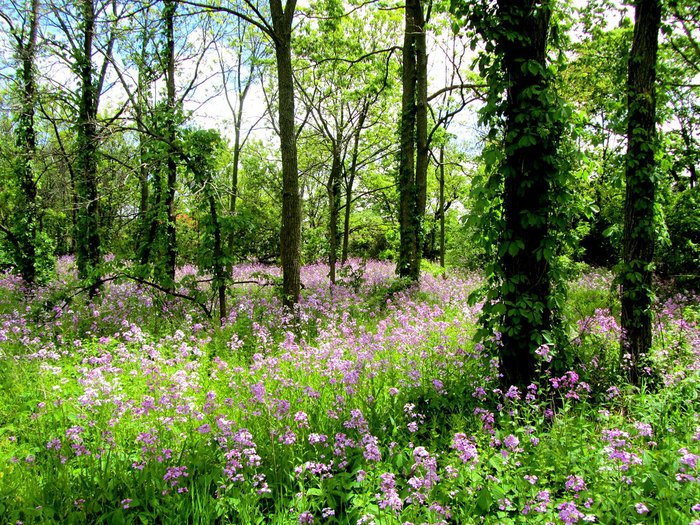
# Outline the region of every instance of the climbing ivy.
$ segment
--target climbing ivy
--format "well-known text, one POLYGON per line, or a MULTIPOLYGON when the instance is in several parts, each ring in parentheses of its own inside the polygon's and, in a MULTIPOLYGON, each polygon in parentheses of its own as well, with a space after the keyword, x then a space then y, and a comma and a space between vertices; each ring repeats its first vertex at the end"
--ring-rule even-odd
POLYGON ((536 365, 535 351, 540 345, 558 342, 563 338, 559 316, 564 293, 561 253, 572 241, 572 216, 580 207, 571 190, 571 161, 575 158, 570 147, 572 112, 558 95, 557 84, 564 61, 563 53, 557 53, 560 12, 550 0, 531 2, 520 0, 462 2, 455 0, 452 9, 462 20, 475 48, 480 41, 483 47, 477 58, 478 69, 488 84, 487 101, 481 113, 482 124, 488 127, 487 142, 483 152, 484 171, 474 182, 474 206, 470 220, 489 260, 486 266, 487 284, 473 297, 484 299, 479 336, 484 343, 489 343, 498 351, 504 384, 528 385, 534 378, 536 365))

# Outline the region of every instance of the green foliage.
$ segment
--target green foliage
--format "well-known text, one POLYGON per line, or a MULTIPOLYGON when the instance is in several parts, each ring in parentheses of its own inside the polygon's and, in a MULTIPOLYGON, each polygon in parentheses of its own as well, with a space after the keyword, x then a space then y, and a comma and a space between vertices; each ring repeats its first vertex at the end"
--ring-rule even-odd
POLYGON ((663 264, 663 271, 672 276, 677 276, 680 285, 691 285, 697 287, 700 283, 700 219, 700 191, 696 188, 691 188, 674 195, 673 204, 667 212, 666 219, 670 242, 670 246, 662 250, 659 256, 663 264))

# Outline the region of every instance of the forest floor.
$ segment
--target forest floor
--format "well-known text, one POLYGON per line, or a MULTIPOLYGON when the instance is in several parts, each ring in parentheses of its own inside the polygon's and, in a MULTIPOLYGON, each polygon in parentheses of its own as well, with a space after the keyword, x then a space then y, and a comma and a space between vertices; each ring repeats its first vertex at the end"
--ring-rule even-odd
MULTIPOLYGON (((273 287, 245 284, 231 287, 230 313, 220 327, 212 325, 196 305, 129 282, 110 281, 95 302, 65 292, 76 282, 71 260, 61 260, 57 279, 28 298, 15 276, 0 275, 0 524, 154 523, 393 524, 639 523, 700 524, 700 298, 696 295, 660 291, 655 310, 654 343, 642 389, 625 386, 619 366, 618 305, 610 274, 590 270, 569 282, 569 298, 564 310, 571 342, 563 348, 542 348, 539 380, 525 390, 499 390, 497 361, 473 340, 480 305, 470 305, 467 296, 481 284, 475 276, 454 272, 434 276, 427 272, 417 287, 395 280, 391 263, 356 261, 341 271, 338 285, 329 289, 326 266, 314 265, 303 268, 303 298, 294 314, 283 309, 273 287), (554 373, 548 359, 568 365, 554 373)), ((234 267, 234 280, 275 282, 275 271, 253 264, 234 267)), ((197 273, 191 268, 181 268, 180 277, 197 273)))

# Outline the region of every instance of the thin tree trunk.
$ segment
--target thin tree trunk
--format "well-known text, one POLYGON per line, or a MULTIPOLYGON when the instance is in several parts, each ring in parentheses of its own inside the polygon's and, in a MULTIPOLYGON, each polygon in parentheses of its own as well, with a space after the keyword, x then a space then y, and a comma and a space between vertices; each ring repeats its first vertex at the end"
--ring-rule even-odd
POLYGON ((641 360, 651 347, 652 339, 652 265, 656 235, 654 216, 656 186, 655 182, 656 120, 656 68, 661 10, 660 0, 637 0, 635 8, 635 26, 628 70, 628 144, 626 164, 626 190, 624 232, 621 310, 622 340, 622 360, 632 384, 639 384, 641 360))
POLYGON ((227 318, 226 291, 225 269, 222 260, 222 242, 221 227, 219 219, 214 195, 210 192, 208 196, 210 213, 212 224, 214 240, 213 254, 213 258, 215 262, 214 273, 214 283, 217 290, 219 306, 219 321, 221 322, 227 318))
POLYGON ((346 263, 348 256, 350 225, 352 202, 352 193, 357 170, 359 154, 359 145, 364 124, 368 114, 369 108, 369 104, 365 102, 359 115, 357 128, 355 130, 350 169, 346 177, 345 199, 344 210, 344 221, 341 258, 342 264, 346 263))
POLYGON ((329 224, 328 228, 329 242, 329 277, 331 285, 336 283, 336 269, 338 246, 338 222, 340 199, 340 181, 342 170, 342 164, 340 148, 341 138, 340 136, 333 141, 332 156, 332 164, 327 185, 327 192, 329 203, 329 224))
POLYGON ((445 269, 445 169, 444 158, 445 146, 441 144, 439 161, 440 165, 439 170, 439 199, 440 221, 440 250, 439 255, 441 268, 445 269))
MULTIPOLYGON (((139 221, 140 225, 138 237, 138 245, 136 253, 141 257, 141 263, 145 265, 148 261, 149 248, 148 248, 149 236, 148 232, 150 227, 149 220, 149 184, 148 177, 149 171, 146 156, 146 132, 144 120, 145 116, 144 109, 148 102, 147 92, 148 84, 145 71, 145 67, 141 64, 139 68, 137 88, 137 99, 135 107, 136 123, 138 131, 139 143, 138 149, 140 198, 139 207, 139 221), (146 261, 142 260, 145 254, 146 261)), ((141 61, 145 63, 148 37, 146 29, 143 30, 141 50, 141 61)))
POLYGON ((165 0, 166 48, 166 93, 168 113, 167 117, 166 140, 168 155, 166 162, 166 170, 167 174, 165 198, 164 204, 167 210, 166 245, 166 274, 169 288, 174 286, 177 251, 175 201, 177 177, 177 151, 175 146, 177 121, 177 105, 175 87, 175 54, 174 21, 177 8, 177 0, 165 0))

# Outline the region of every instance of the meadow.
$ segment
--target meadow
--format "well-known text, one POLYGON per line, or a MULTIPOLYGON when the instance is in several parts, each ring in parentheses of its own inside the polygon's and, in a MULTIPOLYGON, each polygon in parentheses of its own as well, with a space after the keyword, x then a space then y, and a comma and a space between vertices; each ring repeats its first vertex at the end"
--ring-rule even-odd
MULTIPOLYGON (((542 379, 525 390, 499 388, 497 361, 473 340, 480 308, 466 300, 480 280, 470 274, 426 272, 418 287, 396 280, 390 263, 354 261, 340 272, 339 284, 329 289, 326 266, 312 265, 302 269, 303 297, 295 312, 284 311, 275 292, 275 270, 253 264, 234 267, 236 281, 256 280, 270 285, 241 284, 231 287, 231 315, 215 327, 193 303, 129 282, 110 281, 96 300, 63 292, 76 282, 72 261, 63 259, 55 281, 27 297, 17 277, 0 275, 0 523, 5 524, 355 524, 359 525, 641 523, 700 525, 700 296, 659 288, 653 348, 642 389, 626 387, 619 363, 618 305, 611 275, 588 269, 570 281, 565 316, 571 343, 561 348, 542 346, 538 351, 542 379)), ((180 268, 180 278, 195 270, 180 268)))

